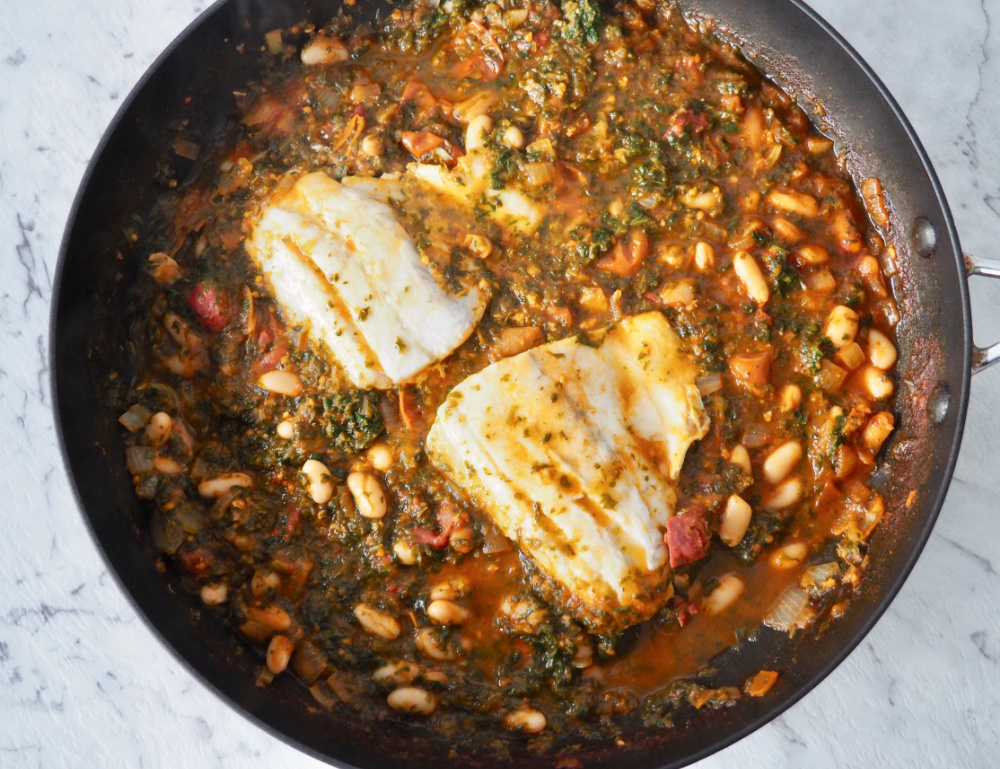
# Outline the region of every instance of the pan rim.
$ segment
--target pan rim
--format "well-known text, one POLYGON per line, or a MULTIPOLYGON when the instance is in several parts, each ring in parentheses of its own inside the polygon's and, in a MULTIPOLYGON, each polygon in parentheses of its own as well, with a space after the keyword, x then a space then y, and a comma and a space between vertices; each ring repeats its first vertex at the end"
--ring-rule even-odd
MULTIPOLYGON (((353 769, 354 765, 333 757, 279 730, 215 684, 167 639, 119 573, 97 533, 72 469, 58 382, 60 370, 57 359, 62 286, 71 241, 81 207, 106 148, 140 94, 169 57, 209 20, 235 0, 216 0, 194 18, 147 67, 118 108, 96 146, 82 176, 67 217, 55 266, 48 326, 48 365, 52 410, 60 456, 75 502, 91 539, 120 591, 151 634, 190 674, 230 708, 272 736, 310 756, 332 765, 353 769)), ((682 758, 662 764, 663 769, 686 766, 723 750, 760 729, 800 701, 849 657, 887 612, 921 556, 942 509, 958 460, 967 414, 972 375, 972 324, 968 280, 960 269, 959 292, 963 330, 961 388, 952 407, 956 424, 949 452, 930 511, 901 564, 897 579, 883 590, 864 621, 858 624, 849 642, 827 660, 818 671, 754 719, 682 758)), ((782 0, 798 9, 851 59, 860 72, 870 81, 894 116, 915 151, 941 213, 949 244, 960 261, 962 252, 954 219, 935 169, 910 122, 883 82, 847 40, 803 0, 782 0)))

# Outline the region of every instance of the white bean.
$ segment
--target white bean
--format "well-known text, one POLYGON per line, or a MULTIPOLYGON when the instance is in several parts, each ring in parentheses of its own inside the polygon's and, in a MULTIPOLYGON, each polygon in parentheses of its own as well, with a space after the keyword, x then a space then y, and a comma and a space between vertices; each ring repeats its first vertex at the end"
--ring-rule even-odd
POLYGON ((438 702, 434 695, 418 687, 407 686, 398 688, 389 694, 387 700, 389 706, 398 711, 416 715, 430 715, 436 710, 438 702))
POLYGON ((210 583, 201 587, 199 595, 203 603, 210 606, 220 605, 226 602, 228 598, 228 585, 224 582, 220 583, 210 583))
POLYGON ((870 329, 868 339, 868 357, 872 364, 878 368, 884 370, 888 370, 892 368, 896 361, 897 357, 897 351, 895 346, 887 335, 876 329, 870 329))
POLYGON ((830 312, 827 318, 824 334, 838 350, 854 342, 858 329, 859 314, 845 305, 837 305, 830 312))
POLYGON ((716 615, 728 608, 743 595, 745 587, 743 580, 733 573, 728 573, 719 578, 719 582, 711 594, 704 599, 701 608, 702 612, 710 616, 716 615))
POLYGON ((739 495, 733 494, 728 499, 722 514, 719 530, 719 536, 723 543, 730 547, 736 547, 742 540, 749 526, 752 516, 752 510, 749 504, 739 495))
POLYGON ((752 476, 752 466, 748 450, 741 444, 739 444, 732 449, 730 456, 730 461, 741 468, 747 475, 752 476))
POLYGON ((776 484, 785 478, 792 471, 802 458, 803 452, 801 444, 797 441, 790 441, 774 449, 765 460, 762 467, 763 475, 769 483, 776 484))
POLYGON ((751 254, 745 251, 738 251, 733 258, 733 269, 740 280, 748 297, 759 305, 764 305, 769 299, 769 287, 757 263, 751 254))
POLYGON ((384 443, 375 443, 367 451, 367 456, 373 467, 380 472, 384 472, 388 470, 392 467, 394 460, 394 455, 391 447, 384 443))
POLYGON ((281 438, 285 440, 290 440, 294 438, 295 432, 294 423, 288 420, 283 420, 276 426, 276 434, 281 438))
POLYGON ((465 135, 465 148, 467 153, 470 153, 485 146, 489 132, 492 130, 493 122, 491 118, 484 113, 473 118, 468 124, 465 135))
POLYGON ((207 498, 216 498, 228 492, 235 487, 253 488, 253 479, 246 473, 235 472, 231 473, 222 474, 213 478, 204 480, 198 484, 198 490, 200 495, 207 498))
POLYGON ((779 395, 779 404, 781 411, 786 412, 793 411, 801 405, 802 399, 802 392, 800 387, 794 384, 787 384, 782 389, 779 395))
POLYGON ((800 479, 796 478, 792 478, 785 481, 778 486, 770 497, 765 501, 765 507, 772 510, 778 510, 786 508, 794 504, 799 500, 802 490, 802 484, 800 479))
POLYGON ((145 436, 152 446, 157 447, 162 446, 170 437, 172 426, 172 419, 166 412, 158 412, 151 417, 149 424, 145 427, 145 436))
POLYGON ((363 516, 370 519, 380 519, 385 516, 387 509, 387 503, 381 486, 376 478, 367 472, 351 472, 347 478, 347 484, 359 513, 363 516))
POLYGON ((436 660, 452 660, 456 658, 455 651, 447 647, 440 642, 437 629, 430 627, 424 627, 417 630, 415 636, 415 643, 417 648, 421 653, 430 658, 436 660))
POLYGON ((890 397, 894 391, 894 383, 891 377, 886 371, 871 365, 866 365, 860 369, 860 380, 866 390, 872 399, 877 401, 890 397))
POLYGON ((334 486, 330 472, 326 465, 313 458, 303 463, 302 472, 306 479, 309 495, 317 504, 324 505, 328 503, 333 496, 334 486))
POLYGON ((545 729, 547 722, 545 715, 541 711, 525 706, 524 706, 503 716, 503 722, 508 728, 526 733, 532 734, 540 732, 545 729))
POLYGON ((774 568, 783 569, 790 569, 804 562, 808 554, 808 548, 804 543, 798 542, 794 542, 786 545, 778 549, 771 557, 770 562, 774 568))
POLYGON ((299 376, 292 372, 276 369, 263 374, 258 378, 257 385, 270 392, 291 397, 297 397, 303 389, 303 384, 299 376))
POLYGON ((706 272, 712 269, 715 264, 715 252, 713 247, 708 243, 704 241, 700 241, 695 245, 694 256, 694 263, 696 268, 702 272, 706 272))
POLYGON ((398 540, 393 546, 393 551, 397 559, 404 565, 414 565, 417 561, 417 553, 414 547, 404 540, 398 540))
POLYGON ((789 213, 794 213, 807 218, 813 218, 819 214, 819 205, 816 199, 808 194, 793 192, 781 192, 774 190, 768 194, 767 201, 776 208, 789 213))
POLYGON ((270 672, 277 675, 284 671, 287 667, 294 649, 294 642, 286 636, 282 635, 274 635, 270 642, 266 654, 266 663, 270 672))
POLYGON ((470 586, 467 578, 460 576, 456 576, 436 584, 430 589, 429 596, 431 601, 442 600, 451 600, 464 597, 469 594, 470 586))
POLYGON ((517 126, 510 126, 505 129, 501 140, 504 145, 511 148, 519 149, 524 146, 524 137, 522 132, 517 126))
POLYGON ((418 663, 405 661, 389 662, 376 670, 372 674, 373 681, 377 684, 398 687, 412 683, 422 673, 422 667, 418 663))
POLYGON ((456 625, 461 624, 469 617, 469 610, 452 601, 443 599, 439 599, 431 602, 427 607, 426 612, 431 621, 437 624, 444 625, 456 625))
POLYGON ((394 640, 399 637, 401 629, 398 621, 389 613, 378 609, 366 603, 358 603, 352 611, 364 630, 369 633, 387 640, 394 640))
POLYGON ((300 57, 303 64, 310 65, 329 64, 348 60, 349 52, 345 44, 339 39, 323 36, 318 36, 302 49, 300 57))

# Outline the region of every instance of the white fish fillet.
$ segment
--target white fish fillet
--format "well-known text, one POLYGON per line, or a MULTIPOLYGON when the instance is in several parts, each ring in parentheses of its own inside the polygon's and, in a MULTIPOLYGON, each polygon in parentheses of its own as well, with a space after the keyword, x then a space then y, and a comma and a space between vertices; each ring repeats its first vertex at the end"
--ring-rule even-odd
POLYGON ((421 261, 418 250, 385 201, 393 190, 378 181, 342 184, 319 172, 303 176, 286 192, 277 194, 260 217, 247 243, 247 250, 271 285, 276 300, 295 321, 310 324, 312 334, 322 341, 356 387, 385 387, 408 380, 455 350, 471 333, 485 310, 486 298, 475 286, 459 297, 441 287, 421 261))
POLYGON ((625 627, 648 618, 670 597, 668 554, 661 535, 676 505, 676 483, 688 446, 705 435, 710 425, 695 382, 699 372, 665 318, 654 312, 626 319, 609 332, 597 348, 575 338, 543 345, 489 366, 454 388, 438 411, 426 444, 430 456, 454 481, 467 490, 496 525, 558 585, 557 593, 569 611, 595 631, 625 627))

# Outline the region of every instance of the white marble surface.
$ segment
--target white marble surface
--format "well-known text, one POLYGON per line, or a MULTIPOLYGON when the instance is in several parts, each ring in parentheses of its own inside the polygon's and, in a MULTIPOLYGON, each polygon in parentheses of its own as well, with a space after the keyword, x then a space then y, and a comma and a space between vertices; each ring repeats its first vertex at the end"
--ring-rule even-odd
MULTIPOLYGON (((160 50, 207 4, 204 0, 0 0, 0 400, 0 766, 165 767, 321 766, 239 717, 211 695, 155 641, 115 586, 84 529, 55 446, 46 361, 48 311, 58 247, 73 194, 103 129, 131 87, 160 50)), ((995 470, 1000 456, 1000 367, 976 378, 959 467, 935 533, 904 590, 860 648, 816 690, 776 721, 699 767, 994 766, 1000 752, 1000 474, 995 470)), ((967 251, 1000 257, 1000 0, 814 0, 813 6, 847 37, 885 81, 915 126, 941 177, 967 251)), ((1000 286, 977 281, 972 289, 980 343, 1000 336, 1000 286)))

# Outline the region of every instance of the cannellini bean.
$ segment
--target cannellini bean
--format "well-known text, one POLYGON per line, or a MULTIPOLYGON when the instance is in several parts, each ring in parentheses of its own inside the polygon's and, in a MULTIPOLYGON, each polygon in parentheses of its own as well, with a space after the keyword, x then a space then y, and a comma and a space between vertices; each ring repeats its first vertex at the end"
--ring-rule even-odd
POLYGON ((838 350, 854 342, 858 329, 859 314, 845 305, 837 305, 829 313, 824 330, 824 334, 838 350))
POLYGON ((190 338, 190 328, 180 317, 173 313, 165 313, 163 320, 164 326, 173 340, 182 347, 188 346, 190 338))
POLYGON ((531 599, 517 599, 512 596, 507 596, 499 609, 505 614, 510 624, 511 629, 518 633, 529 634, 534 634, 540 631, 544 623, 548 621, 549 615, 547 610, 531 599))
POLYGON ((868 357, 872 364, 878 368, 884 370, 888 370, 892 368, 896 361, 897 357, 897 351, 895 346, 887 335, 876 329, 870 329, 868 337, 868 357))
POLYGON ((422 667, 418 663, 406 661, 389 662, 376 670, 372 674, 373 681, 377 684, 398 687, 408 685, 422 674, 422 667))
POLYGON ((308 65, 328 64, 347 60, 350 56, 346 45, 339 39, 323 36, 318 36, 302 49, 300 57, 303 64, 308 65))
POLYGON ((808 265, 819 265, 824 264, 829 261, 830 257, 829 251, 823 247, 815 244, 806 244, 799 247, 795 252, 797 259, 801 262, 808 265))
POLYGON ((894 415, 886 410, 872 416, 867 423, 862 435, 862 439, 872 458, 878 453, 882 445, 894 429, 894 415))
POLYGON ((447 674, 442 671, 434 670, 428 670, 423 675, 424 680, 439 683, 443 685, 447 684, 449 680, 447 674))
POLYGON ((866 365, 860 369, 860 380, 863 386, 872 399, 877 401, 890 397, 894 391, 894 382, 887 372, 872 365, 866 365))
POLYGON ((283 420, 276 426, 276 433, 281 439, 290 440, 294 438, 295 432, 294 423, 288 420, 283 420))
POLYGON ((318 460, 310 459, 304 463, 301 471, 306 480, 309 494, 313 501, 321 505, 327 504, 333 496, 334 488, 331 474, 327 466, 318 460))
POLYGON ((152 460, 153 468, 158 472, 167 475, 176 475, 181 473, 184 469, 183 465, 178 461, 169 457, 157 456, 152 460))
POLYGON ((719 530, 719 536, 723 543, 730 547, 736 547, 742 540, 749 526, 752 516, 752 510, 749 504, 739 495, 733 494, 728 499, 722 514, 719 530))
POLYGON ((709 212, 714 210, 723 206, 725 201, 721 190, 717 185, 710 190, 703 192, 699 192, 693 188, 686 193, 683 197, 684 204, 689 208, 709 212))
POLYGON ((700 241, 695 245, 694 256, 694 263, 696 268, 702 272, 706 272, 712 269, 715 264, 715 252, 713 247, 708 243, 704 241, 700 241))
POLYGON ((792 471, 802 458, 803 452, 801 444, 797 441, 789 441, 773 450, 765 460, 762 467, 764 477, 770 483, 775 484, 781 481, 792 471))
POLYGON ((426 612, 431 621, 437 624, 444 625, 456 625, 461 624, 469 617, 469 610, 450 600, 439 599, 431 602, 427 607, 426 612))
POLYGON ((282 632, 290 629, 292 625, 291 617, 282 609, 276 606, 269 606, 267 607, 251 607, 247 608, 245 613, 247 619, 262 625, 270 630, 282 632))
POLYGON ((465 135, 465 148, 467 153, 470 153, 485 146, 488 135, 493 127, 493 121, 487 114, 482 114, 471 119, 467 127, 465 135))
POLYGON ((779 485, 765 503, 766 508, 774 510, 778 510, 786 508, 794 504, 799 500, 802 490, 802 484, 800 479, 796 478, 792 478, 785 481, 779 485))
POLYGON ((381 486, 376 478, 367 472, 351 472, 347 478, 347 485, 354 499, 356 507, 362 516, 372 519, 380 519, 385 516, 387 509, 387 503, 381 486))
POLYGON ((391 614, 376 608, 366 603, 358 603, 352 611, 364 630, 371 634, 387 640, 394 640, 399 637, 401 630, 399 623, 391 614))
POLYGON ((470 590, 469 580, 461 576, 456 576, 432 586, 429 593, 429 597, 431 601, 444 600, 451 600, 464 597, 468 595, 470 590))
POLYGON ((380 472, 385 472, 391 468, 395 459, 392 448, 384 443, 374 443, 367 451, 367 456, 373 467, 380 472))
POLYGON ((227 601, 228 597, 228 585, 223 582, 218 583, 210 583, 201 587, 199 594, 201 599, 204 604, 211 606, 221 605, 227 601))
POLYGON ((456 658, 455 652, 440 642, 437 629, 430 627, 426 627, 417 629, 415 636, 415 643, 417 648, 421 653, 430 658, 436 660, 452 660, 456 658))
POLYGON ((257 385, 263 389, 273 393, 292 397, 296 397, 302 392, 303 384, 299 376, 292 372, 283 370, 273 370, 263 374, 258 378, 257 385))
POLYGON ((274 635, 270 642, 266 654, 266 663, 270 672, 277 675, 283 672, 287 667, 295 647, 294 643, 289 637, 282 635, 274 635))
POLYGON ((806 218, 815 218, 819 213, 819 204, 815 198, 807 194, 795 192, 782 192, 774 190, 767 195, 767 200, 772 206, 785 212, 797 214, 806 218))
POLYGON ((238 487, 248 488, 253 488, 253 479, 246 473, 235 472, 231 473, 222 474, 213 478, 204 480, 198 484, 198 490, 200 495, 207 498, 216 498, 228 492, 232 489, 238 487))
POLYGON ((381 138, 371 134, 364 136, 361 142, 360 149, 362 153, 372 158, 377 158, 381 156, 384 148, 381 138))
POLYGON ((710 616, 716 615, 727 609, 740 598, 744 591, 745 587, 743 580, 733 573, 728 573, 719 578, 719 583, 708 597, 702 602, 701 611, 710 616))
POLYGON ((393 546, 393 551, 399 562, 405 565, 414 565, 417 561, 417 553, 414 547, 403 540, 398 540, 393 546))
POLYGON ((751 254, 745 251, 738 251, 733 258, 733 264, 734 270, 748 296, 759 305, 764 305, 769 299, 769 287, 757 263, 751 254))
POLYGON ((783 387, 779 395, 779 406, 782 412, 786 412, 793 411, 801 405, 802 399, 802 393, 801 388, 794 384, 788 384, 783 387))
POLYGON ((501 142, 506 146, 510 148, 521 149, 524 145, 524 138, 523 133, 517 126, 510 126, 505 129, 501 138, 501 142))
POLYGON ((157 447, 162 446, 170 437, 172 426, 172 419, 166 412, 158 412, 151 417, 149 424, 145 427, 145 436, 152 446, 157 447))
POLYGON ((752 466, 748 451, 742 444, 739 444, 732 449, 730 456, 730 461, 741 468, 748 475, 752 475, 752 466))
POLYGON ((794 243, 800 241, 805 237, 801 229, 784 217, 774 217, 771 221, 772 230, 787 242, 794 243))
POLYGON ((463 554, 471 552, 475 546, 475 530, 470 526, 463 526, 452 531, 449 537, 449 544, 455 551, 463 554))
POLYGON ((783 569, 787 569, 792 568, 803 563, 808 555, 808 548, 804 543, 798 542, 794 542, 786 545, 778 549, 771 557, 770 562, 774 568, 783 569))
POLYGON ((508 728, 526 733, 532 734, 540 732, 545 729, 547 722, 545 715, 541 711, 528 707, 524 706, 503 716, 503 722, 508 728))
POLYGON ((433 694, 419 687, 404 686, 395 690, 388 695, 387 701, 390 707, 398 711, 416 715, 431 715, 437 708, 438 700, 433 694))

